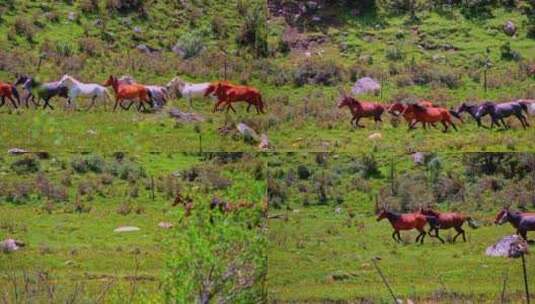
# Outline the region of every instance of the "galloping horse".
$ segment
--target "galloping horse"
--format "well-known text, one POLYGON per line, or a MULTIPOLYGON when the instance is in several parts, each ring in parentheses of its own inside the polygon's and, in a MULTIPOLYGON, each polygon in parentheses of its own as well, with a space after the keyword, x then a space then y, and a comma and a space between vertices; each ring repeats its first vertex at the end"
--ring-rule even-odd
POLYGON ((417 213, 410 213, 402 214, 389 211, 384 208, 380 208, 378 216, 377 221, 381 221, 382 219, 387 218, 391 224, 394 230, 392 237, 396 242, 401 242, 400 230, 410 230, 415 229, 419 231, 419 235, 417 237, 415 242, 418 242, 420 239, 420 243, 423 244, 426 233, 424 228, 427 223, 427 218, 423 214, 417 213))
MULTIPOLYGON (((391 104, 388 108, 388 112, 393 115, 397 117, 398 116, 403 116, 409 127, 415 118, 415 117, 414 113, 410 112, 406 112, 407 106, 407 105, 400 102, 395 102, 397 103, 391 104)), ((423 107, 434 107, 434 106, 431 101, 422 100, 424 101, 420 101, 417 103, 423 107)), ((424 128, 428 125, 427 124, 426 122, 422 122, 422 124, 424 128)), ((436 126, 432 124, 430 124, 434 127, 436 126)))
POLYGON ((488 114, 487 110, 483 111, 479 111, 481 107, 481 105, 477 104, 472 104, 464 103, 464 102, 458 107, 456 112, 459 114, 466 112, 470 114, 474 120, 476 120, 478 127, 482 127, 486 128, 487 127, 483 125, 481 121, 481 116, 488 114))
POLYGON ((0 82, 0 99, 1 97, 0 107, 2 107, 5 103, 5 98, 9 99, 14 107, 15 108, 19 107, 16 105, 21 103, 19 94, 15 85, 10 84, 6 83, 0 82))
POLYGON ((110 75, 108 79, 104 84, 104 86, 112 86, 116 95, 116 100, 113 111, 115 111, 119 104, 125 110, 129 110, 133 103, 135 99, 138 99, 139 104, 138 107, 138 111, 141 111, 141 109, 146 110, 144 103, 148 104, 152 107, 151 97, 151 93, 145 86, 137 84, 126 84, 121 82, 114 76, 110 75), (125 100, 130 100, 130 104, 125 108, 121 103, 125 100))
POLYGON ((90 84, 82 83, 70 76, 66 74, 61 79, 59 82, 60 85, 68 88, 69 103, 73 103, 72 104, 75 109, 76 107, 75 101, 78 96, 83 96, 92 98, 92 102, 86 110, 90 110, 94 106, 97 99, 98 98, 105 104, 107 100, 111 101, 112 97, 109 92, 107 88, 98 84, 90 84))
POLYGON ((214 107, 213 112, 217 111, 220 105, 227 106, 227 112, 231 109, 236 112, 231 103, 240 102, 244 102, 248 103, 247 111, 249 113, 250 107, 254 105, 258 114, 265 113, 261 93, 256 88, 245 86, 235 85, 225 81, 210 84, 205 93, 205 97, 213 93, 214 95, 218 97, 218 101, 214 107))
MULTIPOLYGON (((142 85, 144 86, 148 89, 150 93, 151 101, 156 108, 160 108, 167 104, 168 92, 167 88, 162 86, 154 85, 142 85)), ((132 84, 137 84, 133 77, 129 76, 122 76, 118 81, 119 83, 132 84)))
MULTIPOLYGON (((204 83, 200 83, 196 84, 183 81, 180 77, 174 77, 171 81, 167 83, 166 88, 168 91, 173 93, 178 96, 185 98, 189 101, 190 107, 192 106, 192 100, 195 98, 202 98, 205 96, 208 89, 211 84, 210 82, 204 83)), ((214 98, 213 94, 211 97, 214 98)))
POLYGON ((504 207, 497 215, 495 220, 495 224, 503 225, 506 222, 510 222, 513 227, 517 229, 516 233, 518 234, 527 241, 527 231, 535 231, 535 213, 522 213, 517 211, 515 212, 510 211, 508 207, 504 207))
POLYGON ((525 111, 527 114, 527 106, 524 105, 518 102, 508 102, 504 103, 496 104, 492 102, 486 102, 481 104, 476 114, 476 116, 481 118, 487 114, 491 116, 492 122, 490 128, 493 128, 494 124, 500 126, 499 122, 500 120, 505 128, 509 128, 509 127, 504 120, 504 118, 514 115, 521 123, 525 130, 529 125, 528 121, 521 111, 525 111))
POLYGON ((352 126, 354 125, 357 127, 363 128, 365 126, 359 125, 360 119, 366 117, 373 117, 375 123, 382 122, 381 117, 385 110, 384 106, 378 103, 364 102, 358 100, 350 96, 344 94, 343 98, 338 104, 338 108, 342 108, 347 106, 351 112, 352 118, 350 122, 352 126))
POLYGON ((466 221, 471 228, 477 228, 471 217, 458 213, 453 212, 443 213, 435 211, 429 208, 425 209, 420 207, 419 213, 431 218, 427 218, 430 226, 428 233, 430 237, 437 237, 442 243, 446 243, 439 235, 439 229, 447 230, 453 228, 456 230, 457 234, 453 238, 453 242, 455 242, 457 237, 461 234, 466 243, 465 231, 461 228, 466 221), (431 234, 432 231, 436 231, 434 235, 431 234))
POLYGON ((414 121, 409 127, 409 131, 413 128, 417 122, 424 122, 434 124, 432 123, 441 122, 444 127, 443 132, 447 132, 450 124, 457 132, 457 129, 451 118, 452 116, 449 110, 444 108, 434 107, 423 107, 417 104, 408 104, 405 111, 410 113, 411 111, 414 115, 414 121))
POLYGON ((16 81, 15 85, 23 84, 24 88, 28 91, 28 95, 25 100, 26 106, 28 109, 29 105, 30 97, 35 106, 38 106, 40 99, 44 100, 43 110, 44 108, 45 110, 47 106, 53 110, 53 106, 49 103, 51 98, 58 96, 68 99, 68 88, 64 86, 60 85, 59 81, 46 83, 42 83, 34 78, 26 76, 20 76, 16 81), (37 97, 37 101, 35 100, 37 97))

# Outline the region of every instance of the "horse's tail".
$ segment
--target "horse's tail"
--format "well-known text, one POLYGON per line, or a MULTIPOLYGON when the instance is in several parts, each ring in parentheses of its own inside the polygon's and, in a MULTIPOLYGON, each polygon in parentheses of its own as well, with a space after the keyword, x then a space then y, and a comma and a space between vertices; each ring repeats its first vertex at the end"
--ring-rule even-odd
POLYGON ((259 107, 261 112, 264 113, 265 113, 264 108, 265 105, 262 99, 262 95, 260 94, 258 94, 256 100, 257 98, 257 103, 259 107))
POLYGON ((479 228, 479 224, 474 220, 472 219, 474 218, 468 217, 467 216, 466 220, 470 228, 475 229, 479 228))
POLYGON ((17 101, 20 105, 21 102, 20 99, 20 96, 16 87, 16 86, 13 85, 11 88, 12 93, 15 97, 17 101))
POLYGON ((150 89, 147 88, 146 90, 148 98, 149 98, 149 103, 152 108, 156 107, 155 106, 155 102, 153 94, 150 89))

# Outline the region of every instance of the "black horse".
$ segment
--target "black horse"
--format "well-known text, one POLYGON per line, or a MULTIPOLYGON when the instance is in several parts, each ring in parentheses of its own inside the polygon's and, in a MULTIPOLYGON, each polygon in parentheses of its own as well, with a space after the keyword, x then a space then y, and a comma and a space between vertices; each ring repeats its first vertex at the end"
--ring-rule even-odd
POLYGON ((42 83, 38 81, 34 78, 27 76, 20 76, 15 83, 16 86, 22 84, 28 93, 25 102, 27 109, 29 106, 30 97, 35 106, 40 106, 39 101, 42 99, 44 102, 43 108, 44 110, 47 106, 53 109, 53 108, 50 104, 50 99, 56 96, 62 97, 67 99, 69 98, 68 94, 69 90, 66 86, 62 86, 57 82, 42 83))

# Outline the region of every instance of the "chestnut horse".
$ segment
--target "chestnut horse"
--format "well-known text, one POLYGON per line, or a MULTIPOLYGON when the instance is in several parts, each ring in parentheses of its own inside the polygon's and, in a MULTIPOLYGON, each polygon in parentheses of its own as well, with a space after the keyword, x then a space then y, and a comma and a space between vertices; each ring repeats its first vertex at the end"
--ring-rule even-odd
POLYGON ((405 110, 402 114, 413 113, 414 120, 409 126, 409 130, 413 129, 416 123, 419 122, 433 123, 440 122, 443 124, 444 128, 443 132, 447 132, 450 124, 457 132, 457 129, 455 125, 452 121, 452 116, 449 110, 444 108, 434 107, 424 107, 417 104, 407 104, 405 110))
POLYGON ((420 213, 410 213, 402 214, 389 211, 384 208, 380 208, 378 216, 377 221, 381 221, 382 219, 387 218, 391 224, 394 230, 392 237, 396 242, 401 242, 400 230, 410 230, 415 229, 419 231, 419 234, 416 239, 416 242, 420 241, 421 244, 423 244, 426 233, 424 228, 427 223, 427 217, 420 213))
POLYGON ((444 213, 438 212, 428 208, 427 209, 421 208, 418 212, 428 217, 430 228, 428 232, 429 236, 438 238, 442 243, 446 243, 439 235, 439 229, 447 230, 453 228, 456 230, 457 234, 453 238, 453 242, 455 242, 458 236, 462 235, 464 241, 466 242, 465 231, 461 228, 466 221, 470 227, 474 229, 477 228, 472 218, 459 213, 452 212, 444 213), (432 231, 436 231, 434 235, 431 234, 432 231))
POLYGON ((15 108, 19 107, 18 106, 17 104, 21 104, 19 93, 14 85, 6 83, 4 83, 0 81, 0 99, 1 97, 0 107, 2 107, 5 103, 5 98, 9 99, 14 107, 15 108))
POLYGON ((376 103, 366 102, 360 101, 348 95, 344 95, 343 99, 338 103, 338 108, 342 108, 347 106, 351 112, 352 116, 350 123, 357 127, 363 128, 365 127, 359 124, 360 118, 373 117, 375 123, 382 122, 381 117, 385 110, 384 106, 380 104, 376 103))
POLYGON ((218 100, 214 107, 213 112, 216 112, 220 106, 227 106, 227 113, 230 108, 233 112, 237 112, 232 105, 232 103, 239 102, 244 102, 248 103, 247 112, 249 112, 251 106, 255 106, 257 114, 265 113, 261 93, 256 88, 245 86, 235 85, 225 81, 210 84, 205 93, 205 97, 213 93, 218 99, 218 100))
POLYGON ((148 104, 152 107, 152 100, 150 91, 146 87, 142 85, 136 84, 126 84, 122 83, 115 77, 110 75, 108 79, 104 84, 104 86, 112 86, 116 95, 116 100, 113 111, 115 111, 119 103, 124 110, 129 110, 133 103, 135 99, 138 99, 139 104, 138 107, 138 111, 141 111, 141 109, 146 110, 144 103, 148 104), (131 101, 128 107, 124 108, 121 102, 125 100, 129 100, 131 101))
MULTIPOLYGON (((410 112, 406 112, 407 106, 408 105, 398 102, 395 103, 389 106, 388 111, 391 115, 397 116, 402 115, 409 126, 410 126, 413 121, 415 117, 414 113, 410 112)), ((423 107, 434 107, 434 105, 429 101, 421 101, 417 103, 419 104, 423 107)), ((424 129, 427 125, 427 122, 422 122, 424 129)), ((434 124, 430 124, 433 125, 434 127, 434 124)))
POLYGON ((510 211, 508 207, 504 207, 497 215, 495 220, 495 224, 503 225, 505 222, 509 222, 517 229, 516 233, 520 235, 524 239, 527 241, 527 231, 535 231, 535 213, 523 213, 516 211, 517 212, 510 211))

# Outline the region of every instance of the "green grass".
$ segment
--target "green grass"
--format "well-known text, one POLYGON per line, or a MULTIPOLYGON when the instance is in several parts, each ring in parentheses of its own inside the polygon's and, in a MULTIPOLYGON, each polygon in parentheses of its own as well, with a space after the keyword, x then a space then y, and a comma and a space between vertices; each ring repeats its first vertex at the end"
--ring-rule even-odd
MULTIPOLYGON (((109 285, 105 300, 120 303, 122 296, 133 296, 136 302, 143 303, 149 298, 156 303, 164 300, 161 285, 165 281, 166 261, 170 258, 168 245, 173 243, 174 230, 195 223, 183 218, 183 210, 179 207, 171 207, 172 199, 167 197, 165 183, 159 179, 196 166, 210 166, 211 161, 203 155, 173 153, 169 154, 148 154, 128 155, 135 163, 143 167, 148 176, 137 181, 126 182, 116 177, 111 185, 100 185, 100 190, 93 193, 93 199, 80 195, 81 202, 87 207, 91 207, 91 212, 78 214, 71 211, 77 196, 77 187, 80 183, 89 181, 98 184, 100 173, 72 174, 72 186, 68 187, 68 202, 54 203, 50 214, 44 210, 48 200, 34 193, 25 203, 12 203, 0 196, 0 239, 13 238, 23 240, 27 246, 14 254, 0 254, 0 288, 2 294, 13 295, 15 289, 9 275, 26 273, 30 275, 46 271, 60 296, 71 294, 78 285, 83 286, 85 292, 80 292, 80 296, 95 300, 109 285), (127 215, 121 215, 116 211, 124 202, 129 202, 133 208, 140 207, 144 210, 139 214, 133 211, 127 215), (114 233, 114 229, 123 225, 140 227, 141 231, 128 233, 114 233), (156 199, 152 200, 147 186, 149 176, 153 176, 156 183, 156 199), (159 222, 172 222, 176 227, 169 231, 158 227, 159 222), (134 187, 139 187, 139 197, 132 197, 127 194, 134 187)), ((252 165, 239 161, 232 163, 220 165, 218 172, 233 182, 227 189, 216 190, 200 182, 188 183, 176 178, 183 192, 194 197, 197 212, 203 212, 214 195, 230 201, 246 200, 260 204, 265 194, 265 181, 252 178, 252 165)), ((69 172, 70 160, 78 155, 61 154, 40 162, 41 170, 55 185, 69 172)), ((0 158, 0 175, 3 183, 24 183, 33 187, 36 174, 15 176, 9 167, 16 157, 0 158)), ((105 157, 107 162, 111 161, 111 157, 105 157)))
MULTIPOLYGON (((391 303, 391 298, 371 260, 380 257, 378 264, 398 297, 421 303, 446 303, 470 301, 480 303, 495 303, 500 296, 505 272, 508 278, 506 294, 512 303, 521 303, 523 294, 522 268, 520 260, 485 256, 485 250, 504 236, 516 232, 509 224, 497 227, 493 223, 496 213, 505 201, 516 204, 518 200, 509 196, 510 188, 532 179, 514 178, 506 181, 501 174, 477 177, 469 176, 469 154, 437 153, 441 164, 440 177, 450 176, 461 182, 465 200, 448 199, 438 203, 429 194, 438 186, 430 182, 430 170, 413 164, 406 156, 383 154, 374 155, 380 174, 367 178, 360 177, 361 171, 352 172, 363 156, 358 154, 328 153, 324 164, 318 164, 315 153, 274 154, 268 163, 270 176, 283 190, 288 197, 281 207, 272 206, 269 225, 269 271, 268 280, 270 301, 278 303, 315 303, 371 301, 375 303, 391 303), (415 244, 416 232, 401 232, 404 243, 398 245, 390 238, 393 231, 387 219, 377 223, 374 211, 377 193, 390 193, 390 161, 395 163, 395 178, 399 194, 379 199, 380 203, 389 202, 391 208, 400 208, 395 198, 403 200, 405 193, 414 191, 409 207, 431 204, 443 211, 452 210, 468 214, 481 224, 480 229, 471 229, 466 224, 467 242, 463 242, 461 237, 454 243, 441 244, 439 240, 426 236, 424 245, 415 244), (492 179, 505 183, 500 191, 492 193, 482 188, 484 179, 492 179), (296 173, 298 165, 305 165, 312 174, 309 179, 300 179, 296 173), (319 201, 318 184, 322 179, 328 200, 323 204, 319 201), (333 280, 333 275, 347 276, 341 280, 333 280), (424 180, 417 179, 418 174, 422 174, 424 180)), ((440 236, 448 241, 455 235, 454 230, 442 231, 440 236)), ((531 194, 532 188, 520 186, 521 193, 531 194)), ((528 269, 535 260, 528 254, 527 259, 528 269)))

